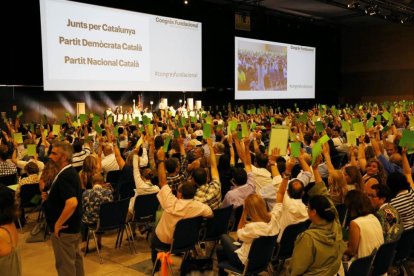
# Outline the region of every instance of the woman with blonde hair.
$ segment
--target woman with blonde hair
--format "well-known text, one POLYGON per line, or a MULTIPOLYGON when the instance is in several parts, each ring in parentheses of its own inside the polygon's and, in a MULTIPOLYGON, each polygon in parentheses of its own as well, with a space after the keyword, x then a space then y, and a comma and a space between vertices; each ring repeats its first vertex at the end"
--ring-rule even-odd
POLYGON ((333 165, 331 161, 329 144, 325 143, 322 150, 328 170, 329 175, 328 178, 328 186, 330 195, 334 204, 336 205, 343 204, 347 191, 348 191, 346 178, 341 170, 336 170, 333 165))
POLYGON ((345 197, 348 191, 347 182, 345 177, 341 170, 334 170, 329 173, 328 180, 329 193, 330 193, 332 200, 335 205, 343 204, 345 199, 345 197))
POLYGON ((354 189, 358 190, 363 191, 362 180, 362 176, 358 167, 351 165, 343 168, 343 172, 347 182, 348 188, 348 190, 354 190, 354 189))
MULTIPOLYGON (((249 195, 245 198, 243 212, 238 227, 237 233, 238 239, 242 242, 241 246, 235 244, 233 239, 228 235, 221 235, 221 245, 216 251, 218 262, 227 261, 233 266, 238 268, 243 269, 248 257, 251 246, 254 240, 260 237, 267 236, 274 236, 278 234, 280 228, 279 223, 281 214, 284 191, 285 192, 288 180, 287 178, 282 181, 281 186, 276 197, 276 205, 270 213, 267 210, 266 204, 263 198, 259 195, 254 193, 249 195)), ((251 171, 251 161, 250 153, 247 149, 244 153, 245 155, 245 169, 249 174, 251 171)), ((272 172, 275 172, 276 168, 275 162, 271 164, 272 172)), ((221 275, 226 275, 224 270, 220 268, 219 273, 221 275)), ((244 143, 248 144, 249 140, 244 143)))
POLYGON ((91 189, 92 187, 92 179, 94 175, 100 173, 100 165, 95 157, 91 155, 90 155, 85 158, 85 159, 83 163, 82 169, 79 173, 79 175, 81 182, 81 188, 82 190, 91 189))
MULTIPOLYGON (((239 223, 237 232, 238 240, 243 243, 241 245, 233 240, 229 235, 221 235, 221 246, 217 250, 217 257, 219 262, 226 260, 230 262, 232 266, 243 269, 245 263, 246 263, 249 252, 254 239, 264 236, 271 236, 275 235, 279 232, 279 228, 273 222, 272 215, 267 211, 266 204, 263 198, 259 195, 254 193, 249 195, 245 200, 243 212, 239 223)), ((220 268, 219 275, 226 275, 225 271, 220 268)))

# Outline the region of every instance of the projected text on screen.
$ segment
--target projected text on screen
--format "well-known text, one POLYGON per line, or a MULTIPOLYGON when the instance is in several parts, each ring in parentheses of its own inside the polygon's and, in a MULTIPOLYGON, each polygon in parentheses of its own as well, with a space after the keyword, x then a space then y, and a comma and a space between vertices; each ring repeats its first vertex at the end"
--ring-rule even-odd
POLYGON ((201 52, 201 23, 173 18, 145 14, 96 6, 60 0, 40 0, 41 14, 44 90, 68 90, 127 91, 134 90, 157 91, 202 91, 201 52))

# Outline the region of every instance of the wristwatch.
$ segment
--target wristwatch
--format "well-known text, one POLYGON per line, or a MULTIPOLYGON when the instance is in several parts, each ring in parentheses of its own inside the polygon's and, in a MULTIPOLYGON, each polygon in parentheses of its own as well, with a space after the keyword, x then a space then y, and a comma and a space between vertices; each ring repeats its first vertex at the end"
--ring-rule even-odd
POLYGON ((291 173, 283 173, 283 178, 285 178, 289 179, 291 177, 291 173))

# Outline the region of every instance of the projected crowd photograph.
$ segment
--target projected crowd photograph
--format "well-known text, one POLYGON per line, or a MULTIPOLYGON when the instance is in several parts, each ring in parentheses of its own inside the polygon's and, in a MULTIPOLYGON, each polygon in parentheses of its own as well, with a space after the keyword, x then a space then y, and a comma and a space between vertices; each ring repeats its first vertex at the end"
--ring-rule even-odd
POLYGON ((239 45, 238 54, 238 69, 237 76, 238 80, 237 84, 240 91, 283 91, 287 90, 287 46, 272 45, 259 43, 244 42, 239 45))

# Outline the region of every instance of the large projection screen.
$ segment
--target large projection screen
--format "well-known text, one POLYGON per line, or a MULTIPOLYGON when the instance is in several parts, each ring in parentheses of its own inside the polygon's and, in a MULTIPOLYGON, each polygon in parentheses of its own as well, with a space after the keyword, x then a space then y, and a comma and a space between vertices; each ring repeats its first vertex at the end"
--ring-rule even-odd
POLYGON ((44 90, 72 91, 202 91, 202 64, 201 23, 197 22, 103 7, 60 0, 40 0, 44 86, 44 90))
POLYGON ((308 99, 315 98, 315 59, 316 49, 312 47, 288 44, 259 40, 237 37, 235 37, 235 100, 256 99, 308 99))

